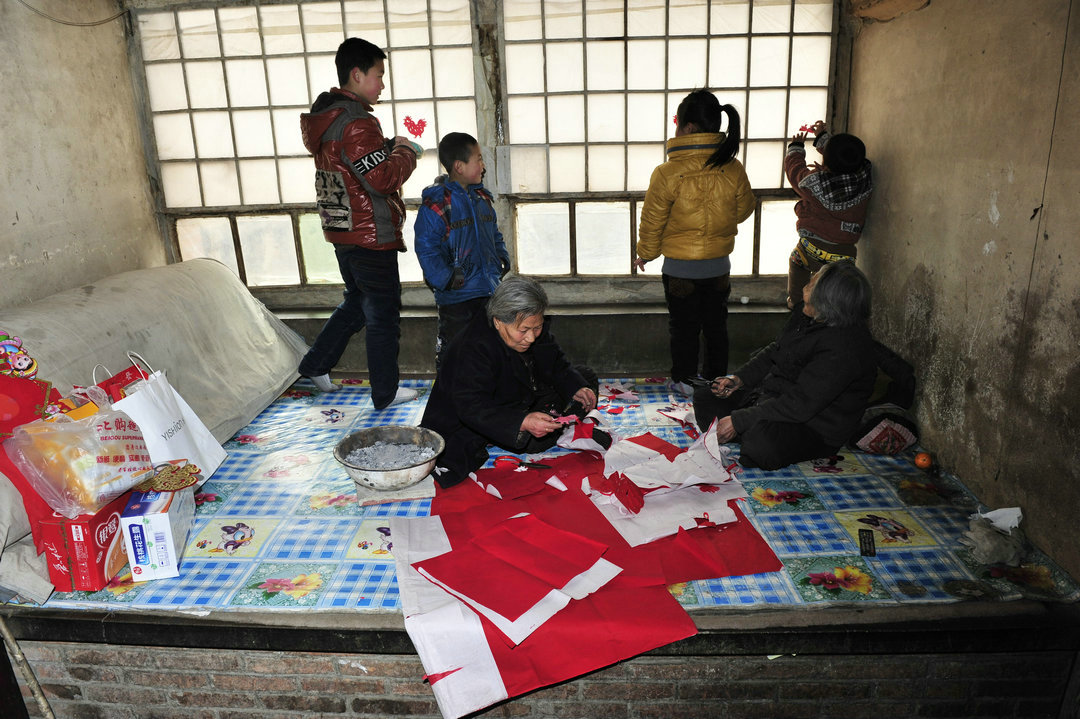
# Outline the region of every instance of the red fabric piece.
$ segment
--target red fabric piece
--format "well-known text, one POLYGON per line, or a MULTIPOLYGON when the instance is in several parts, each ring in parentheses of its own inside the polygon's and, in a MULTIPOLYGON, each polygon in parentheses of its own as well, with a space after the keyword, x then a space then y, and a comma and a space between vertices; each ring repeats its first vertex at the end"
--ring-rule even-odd
MULTIPOLYGON (((504 500, 514 499, 543 490, 547 486, 545 481, 553 475, 553 469, 524 468, 521 472, 516 464, 515 466, 498 466, 490 468, 481 469, 476 472, 477 480, 485 489, 489 486, 498 492, 500 498, 504 500)), ((552 464, 545 459, 544 464, 552 464)))
POLYGON ((459 667, 454 669, 443 672, 434 673, 434 674, 425 675, 422 679, 430 684, 433 684, 446 677, 462 669, 459 667))
MULTIPOLYGON (((0 374, 0 406, 4 407, 0 415, 0 441, 12 435, 14 428, 44 418, 47 405, 58 402, 62 396, 49 382, 0 374)), ((4 451, 0 450, 0 470, 20 493, 29 521, 36 550, 39 554, 45 549, 39 527, 41 519, 53 517, 54 511, 37 493, 4 451)))
POLYGON ((612 475, 605 477, 601 475, 597 477, 590 477, 590 487, 601 494, 614 496, 619 503, 633 514, 638 514, 644 505, 644 491, 621 473, 615 471, 612 475))
POLYGON ((657 452, 664 455, 670 461, 686 450, 681 448, 662 439, 650 433, 646 433, 625 440, 657 452))

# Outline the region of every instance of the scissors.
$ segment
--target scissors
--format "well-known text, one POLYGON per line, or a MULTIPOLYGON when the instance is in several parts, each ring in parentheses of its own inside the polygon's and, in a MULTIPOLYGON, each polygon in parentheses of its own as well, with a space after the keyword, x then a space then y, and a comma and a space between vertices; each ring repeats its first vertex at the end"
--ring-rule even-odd
POLYGON ((698 377, 694 377, 687 380, 687 383, 694 387, 703 388, 711 388, 714 384, 714 380, 708 380, 698 377))
POLYGON ((543 469, 552 469, 550 465, 528 462, 512 455, 501 455, 496 457, 493 464, 497 468, 520 467, 543 469))

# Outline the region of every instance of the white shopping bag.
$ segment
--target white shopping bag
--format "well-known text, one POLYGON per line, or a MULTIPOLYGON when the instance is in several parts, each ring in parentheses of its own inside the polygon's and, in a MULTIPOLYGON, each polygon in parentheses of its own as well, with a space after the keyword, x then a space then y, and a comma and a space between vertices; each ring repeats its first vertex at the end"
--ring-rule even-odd
POLYGON ((113 409, 124 412, 141 428, 152 465, 157 465, 176 460, 185 460, 199 468, 204 479, 209 478, 227 457, 226 452, 183 398, 171 385, 162 371, 154 371, 142 357, 132 351, 127 354, 133 363, 140 362, 149 370, 144 379, 130 386, 125 397, 113 403, 113 409))

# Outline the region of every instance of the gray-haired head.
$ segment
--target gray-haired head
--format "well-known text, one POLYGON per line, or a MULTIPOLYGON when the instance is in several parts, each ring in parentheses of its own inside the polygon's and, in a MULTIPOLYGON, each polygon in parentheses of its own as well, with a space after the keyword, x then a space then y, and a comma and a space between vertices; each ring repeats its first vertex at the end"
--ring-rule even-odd
POLYGON ((497 319, 506 324, 513 324, 521 319, 543 314, 548 306, 548 299, 545 291, 535 280, 519 275, 508 275, 501 282, 486 305, 486 312, 489 319, 497 319))
POLYGON ((871 311, 872 292, 869 282, 865 276, 850 259, 826 264, 820 271, 809 300, 815 312, 814 319, 831 326, 842 327, 864 325, 868 322, 871 311))

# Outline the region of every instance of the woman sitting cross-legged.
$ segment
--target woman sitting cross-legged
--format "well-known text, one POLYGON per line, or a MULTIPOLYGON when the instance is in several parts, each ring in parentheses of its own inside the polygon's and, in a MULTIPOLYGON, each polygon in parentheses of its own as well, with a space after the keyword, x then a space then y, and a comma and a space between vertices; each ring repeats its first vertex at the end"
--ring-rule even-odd
POLYGON ((813 276, 803 291, 803 302, 796 305, 787 323, 776 340, 731 375, 715 378, 710 387, 698 388, 694 396, 695 419, 703 431, 717 419, 717 438, 722 442, 739 441, 743 466, 773 470, 798 462, 832 455, 852 437, 874 388, 877 372, 876 344, 867 326, 871 307, 871 291, 867 279, 851 260, 828 264, 813 276))
MULTIPOLYGON (((543 317, 549 303, 543 288, 531 278, 512 275, 503 280, 487 303, 486 312, 474 318, 451 342, 438 371, 421 424, 443 436, 447 446, 435 465, 436 479, 442 487, 454 486, 483 465, 488 458, 487 444, 492 444, 514 453, 537 453, 554 447, 565 426, 554 417, 573 413, 581 419, 596 406, 598 381, 594 372, 584 366, 572 366, 549 331, 550 320, 543 317)), ((611 437, 594 428, 593 439, 606 449, 611 437)))

